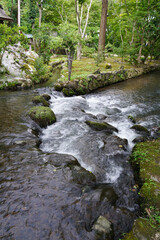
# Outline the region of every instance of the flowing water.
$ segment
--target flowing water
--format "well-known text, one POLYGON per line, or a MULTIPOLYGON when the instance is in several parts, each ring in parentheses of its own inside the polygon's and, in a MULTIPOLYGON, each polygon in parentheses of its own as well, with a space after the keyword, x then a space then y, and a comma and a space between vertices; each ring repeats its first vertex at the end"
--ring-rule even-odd
POLYGON ((155 127, 160 125, 160 103, 159 99, 160 93, 160 73, 156 72, 136 79, 127 81, 107 87, 89 95, 67 98, 50 88, 36 89, 37 93, 48 92, 51 96, 51 107, 56 114, 57 122, 42 131, 40 135, 41 141, 34 135, 32 129, 36 127, 25 114, 32 105, 31 100, 36 93, 31 90, 19 92, 0 92, 0 207, 0 239, 31 239, 77 240, 86 239, 106 239, 102 237, 98 238, 92 227, 100 215, 104 216, 113 223, 114 239, 119 239, 122 233, 130 230, 134 220, 138 216, 137 194, 134 190, 134 176, 128 161, 131 150, 134 145, 132 140, 139 135, 132 129, 133 123, 128 119, 128 115, 132 115, 136 119, 138 124, 145 126, 150 130, 155 127), (85 122, 86 120, 108 122, 119 130, 110 135, 104 131, 93 131, 85 122))

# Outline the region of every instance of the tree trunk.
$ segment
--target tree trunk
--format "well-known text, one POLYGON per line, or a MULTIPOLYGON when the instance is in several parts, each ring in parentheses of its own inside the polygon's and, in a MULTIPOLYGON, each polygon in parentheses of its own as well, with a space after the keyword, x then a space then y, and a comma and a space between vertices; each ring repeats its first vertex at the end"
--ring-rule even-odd
POLYGON ((68 80, 69 82, 71 78, 72 66, 73 56, 72 58, 71 52, 68 52, 67 56, 68 54, 68 80))
POLYGON ((42 17, 42 4, 39 4, 39 29, 41 27, 42 17))
POLYGON ((142 62, 141 59, 142 54, 143 44, 140 46, 138 57, 137 60, 139 64, 142 62))
POLYGON ((141 61, 142 51, 144 43, 144 30, 143 28, 143 32, 141 40, 141 44, 138 55, 137 61, 139 64, 143 61, 141 61))
POLYGON ((98 52, 99 54, 103 54, 105 49, 105 45, 106 33, 106 28, 107 18, 108 4, 108 0, 102 0, 102 6, 101 19, 100 30, 99 37, 98 52))
MULTIPOLYGON (((75 0, 75 5, 76 15, 78 26, 78 31, 79 35, 81 38, 83 40, 85 36, 86 30, 88 23, 89 18, 89 14, 92 3, 93 0, 90 0, 90 4, 88 5, 87 6, 87 12, 85 22, 84 28, 82 30, 82 26, 83 10, 83 5, 82 3, 80 10, 79 7, 79 1, 77 0, 75 0)), ((81 59, 82 45, 79 41, 77 48, 77 60, 80 60, 81 59)))
POLYGON ((81 59, 82 45, 79 41, 78 43, 77 50, 77 60, 80 60, 81 59))
POLYGON ((20 28, 20 0, 18 0, 18 25, 20 28))

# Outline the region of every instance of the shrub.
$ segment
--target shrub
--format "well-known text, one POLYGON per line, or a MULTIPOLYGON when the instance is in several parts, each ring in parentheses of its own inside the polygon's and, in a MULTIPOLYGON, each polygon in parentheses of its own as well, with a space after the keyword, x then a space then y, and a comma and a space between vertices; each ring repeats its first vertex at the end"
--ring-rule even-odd
POLYGON ((49 68, 50 67, 45 64, 44 63, 43 57, 40 57, 36 59, 34 64, 35 70, 31 75, 32 76, 30 76, 33 82, 35 83, 39 83, 47 81, 51 76, 51 73, 49 69, 49 68))

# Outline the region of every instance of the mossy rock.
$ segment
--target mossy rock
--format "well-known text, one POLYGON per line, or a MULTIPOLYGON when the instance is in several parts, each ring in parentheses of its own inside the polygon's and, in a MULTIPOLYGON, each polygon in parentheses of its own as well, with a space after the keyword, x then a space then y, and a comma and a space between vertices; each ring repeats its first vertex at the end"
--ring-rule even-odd
POLYGON ((148 129, 142 126, 137 124, 137 125, 132 126, 131 129, 133 129, 137 131, 138 132, 142 132, 148 134, 149 134, 149 133, 148 129))
POLYGON ((75 94, 74 90, 66 88, 63 88, 62 91, 65 96, 69 97, 75 95, 75 94))
POLYGON ((40 95, 41 96, 35 96, 32 100, 33 103, 37 104, 42 106, 49 107, 49 104, 44 97, 40 95))
POLYGON ((83 87, 79 86, 76 90, 76 92, 78 95, 82 95, 86 94, 88 89, 86 89, 83 87))
POLYGON ((142 187, 140 191, 140 195, 143 199, 142 205, 145 207, 153 206, 160 209, 160 139, 155 140, 143 142, 144 143, 139 143, 134 147, 131 158, 131 162, 136 171, 135 173, 139 172, 139 178, 141 179, 142 183, 142 187))
POLYGON ((128 118, 131 122, 135 124, 136 122, 135 118, 131 115, 129 115, 128 118))
POLYGON ((52 98, 51 97, 50 95, 45 93, 45 94, 40 95, 47 101, 48 101, 52 98))
POLYGON ((112 67, 110 63, 107 63, 105 66, 106 69, 111 69, 112 67))
POLYGON ((112 133, 113 131, 118 132, 118 129, 111 125, 105 122, 95 122, 87 120, 85 123, 89 126, 94 130, 98 131, 102 131, 104 130, 108 132, 108 133, 112 133))
POLYGON ((47 127, 47 126, 52 124, 52 123, 56 122, 56 118, 54 113, 49 107, 39 106, 34 106, 36 107, 32 107, 28 113, 28 114, 32 120, 36 122, 41 127, 47 127))
POLYGON ((138 219, 136 219, 133 226, 132 231, 125 236, 124 240, 152 240, 156 239, 154 238, 157 232, 159 231, 158 226, 159 225, 150 224, 152 223, 148 220, 150 219, 140 218, 138 219))
POLYGON ((63 87, 63 84, 62 84, 58 82, 54 84, 54 87, 56 91, 62 91, 63 87))

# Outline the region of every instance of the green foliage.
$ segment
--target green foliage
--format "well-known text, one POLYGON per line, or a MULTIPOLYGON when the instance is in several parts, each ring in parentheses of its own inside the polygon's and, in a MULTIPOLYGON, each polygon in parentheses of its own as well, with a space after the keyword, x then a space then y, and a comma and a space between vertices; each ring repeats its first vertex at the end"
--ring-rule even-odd
POLYGON ((19 85, 18 81, 14 81, 10 82, 6 81, 4 83, 0 84, 0 90, 4 90, 8 89, 9 90, 13 90, 17 89, 18 84, 19 85))
POLYGON ((83 56, 88 57, 93 57, 93 55, 95 52, 95 48, 86 46, 84 46, 83 49, 83 56))
MULTIPOLYGON (((18 28, 16 27, 8 27, 8 26, 4 24, 0 24, 0 56, 1 54, 0 59, 1 60, 1 58, 8 45, 12 45, 19 41, 20 37, 19 33, 18 32, 18 28)), ((1 62, 0 60, 0 65, 1 63, 1 62)))
POLYGON ((51 76, 50 70, 48 66, 44 63, 43 57, 40 57, 36 59, 34 64, 35 70, 31 75, 32 76, 30 76, 33 82, 36 83, 40 83, 48 80, 51 76))
POLYGON ((77 42, 78 44, 79 37, 77 31, 77 27, 75 25, 65 22, 61 24, 60 24, 58 28, 59 40, 61 39, 61 46, 64 47, 67 52, 71 52, 74 53, 76 48, 77 42))
POLYGON ((140 1, 135 1, 131 0, 127 1, 128 2, 124 1, 109 2, 110 6, 109 6, 108 29, 107 41, 114 46, 114 51, 123 57, 125 56, 129 56, 128 59, 132 64, 136 64, 143 63, 147 60, 148 56, 153 57, 155 56, 157 59, 160 54, 159 51, 157 51, 160 45, 159 30, 160 7, 160 3, 155 0, 147 1, 148 0, 140 1))
POLYGON ((55 38, 53 34, 53 30, 54 30, 52 25, 50 24, 45 24, 43 23, 40 28, 36 29, 34 29, 33 34, 34 37, 37 43, 37 48, 39 56, 42 56, 44 60, 45 63, 48 63, 52 54, 52 48, 54 47, 53 40, 55 38))
POLYGON ((95 55, 94 53, 94 58, 96 66, 97 66, 101 63, 104 62, 104 54, 102 53, 98 54, 100 53, 96 53, 95 55))

